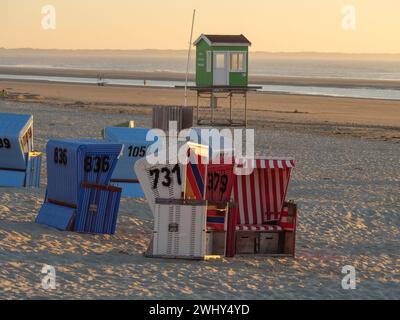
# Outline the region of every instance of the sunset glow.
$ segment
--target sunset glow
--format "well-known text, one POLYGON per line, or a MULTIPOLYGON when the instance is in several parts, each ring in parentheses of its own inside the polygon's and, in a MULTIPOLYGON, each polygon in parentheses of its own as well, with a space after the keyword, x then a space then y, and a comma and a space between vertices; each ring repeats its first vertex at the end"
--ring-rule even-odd
POLYGON ((400 10, 400 2, 396 0, 266 0, 233 1, 229 0, 184 0, 161 0, 139 1, 115 0, 111 2, 103 0, 18 0, 18 6, 15 0, 1 0, 0 5, 0 47, 14 48, 101 49, 185 49, 187 45, 193 8, 197 8, 197 18, 195 28, 195 35, 202 33, 231 34, 245 34, 253 43, 252 51, 289 52, 307 51, 328 52, 376 53, 400 53, 400 44, 398 37, 400 22, 398 18, 400 10), (57 30, 44 30, 41 25, 43 17, 42 6, 52 4, 56 8, 57 30), (343 28, 344 13, 342 12, 344 5, 352 5, 355 9, 355 29, 347 30, 343 28))

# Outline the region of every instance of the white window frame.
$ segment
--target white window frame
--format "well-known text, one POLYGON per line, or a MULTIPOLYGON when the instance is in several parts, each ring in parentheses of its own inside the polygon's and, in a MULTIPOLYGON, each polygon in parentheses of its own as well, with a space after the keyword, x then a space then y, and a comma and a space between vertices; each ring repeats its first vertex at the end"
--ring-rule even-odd
POLYGON ((207 51, 206 54, 206 72, 212 72, 212 51, 207 51))
POLYGON ((230 58, 230 67, 229 65, 230 72, 247 72, 247 53, 242 51, 231 51, 229 56, 230 58), (232 64, 233 58, 232 60, 232 55, 237 55, 238 59, 238 63, 239 61, 239 56, 241 53, 243 57, 242 68, 240 69, 235 68, 237 69, 232 68, 232 64))
MULTIPOLYGON (((227 62, 227 59, 229 59, 229 55, 230 54, 225 54, 228 52, 222 51, 214 51, 215 54, 214 55, 215 60, 214 61, 214 65, 215 69, 226 69, 224 68, 229 67, 229 60, 227 62), (219 67, 218 62, 218 57, 219 55, 223 56, 223 67, 219 67)), ((227 68, 228 70, 229 72, 229 68, 227 68)))

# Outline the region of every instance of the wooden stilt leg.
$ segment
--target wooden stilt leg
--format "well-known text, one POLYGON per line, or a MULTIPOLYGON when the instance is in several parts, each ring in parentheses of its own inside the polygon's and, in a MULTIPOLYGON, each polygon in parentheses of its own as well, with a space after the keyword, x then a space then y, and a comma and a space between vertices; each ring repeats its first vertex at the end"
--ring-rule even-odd
POLYGON ((246 128, 248 123, 247 122, 247 91, 245 94, 245 126, 246 128))
POLYGON ((213 125, 214 121, 214 96, 213 92, 211 92, 211 125, 213 125))
POLYGON ((232 93, 230 93, 230 125, 232 125, 232 93))
POLYGON ((198 126, 200 124, 199 115, 199 92, 197 92, 197 122, 198 126))

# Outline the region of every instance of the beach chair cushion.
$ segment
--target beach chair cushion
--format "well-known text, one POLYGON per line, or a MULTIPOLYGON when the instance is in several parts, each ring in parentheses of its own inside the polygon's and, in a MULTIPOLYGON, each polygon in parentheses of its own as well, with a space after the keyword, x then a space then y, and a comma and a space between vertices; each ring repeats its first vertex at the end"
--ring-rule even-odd
POLYGON ((285 203, 285 205, 282 211, 281 220, 279 224, 284 230, 289 231, 293 231, 296 227, 297 210, 297 206, 293 203, 285 203))
POLYGON ((226 210, 211 209, 207 209, 207 230, 210 231, 224 231, 226 228, 225 224, 226 216, 226 210))

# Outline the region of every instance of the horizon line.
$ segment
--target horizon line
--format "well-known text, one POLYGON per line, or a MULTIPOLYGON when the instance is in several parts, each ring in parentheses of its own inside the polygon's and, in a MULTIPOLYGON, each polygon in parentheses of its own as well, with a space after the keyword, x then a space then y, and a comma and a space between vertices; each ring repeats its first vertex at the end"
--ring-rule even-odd
MULTIPOLYGON (((145 51, 157 51, 161 52, 164 51, 187 52, 187 49, 154 49, 150 48, 140 49, 83 49, 79 48, 75 49, 65 48, 40 48, 22 47, 8 48, 4 47, 0 47, 0 50, 27 50, 36 51, 112 51, 127 52, 138 51, 136 52, 145 51)), ((314 54, 349 55, 400 55, 400 52, 395 53, 375 52, 346 52, 324 51, 268 51, 258 50, 256 51, 250 51, 253 53, 276 54, 314 54)))

